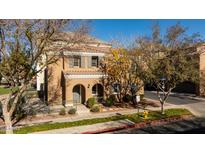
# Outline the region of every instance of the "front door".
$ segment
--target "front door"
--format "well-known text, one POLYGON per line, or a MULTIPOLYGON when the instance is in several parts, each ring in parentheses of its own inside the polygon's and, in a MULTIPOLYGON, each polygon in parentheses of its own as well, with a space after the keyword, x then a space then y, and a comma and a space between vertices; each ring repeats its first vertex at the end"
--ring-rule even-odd
POLYGON ((78 104, 85 103, 85 90, 84 86, 79 84, 79 85, 74 86, 73 91, 73 102, 78 104))
POLYGON ((76 85, 73 89, 73 99, 74 103, 81 103, 81 90, 79 89, 81 89, 80 85, 76 85))

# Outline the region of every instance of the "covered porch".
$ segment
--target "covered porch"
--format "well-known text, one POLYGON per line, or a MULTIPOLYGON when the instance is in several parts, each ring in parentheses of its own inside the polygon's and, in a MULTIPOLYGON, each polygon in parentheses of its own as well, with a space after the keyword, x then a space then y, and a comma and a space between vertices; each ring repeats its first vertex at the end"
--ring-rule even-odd
POLYGON ((103 99, 104 97, 104 90, 102 85, 100 82, 100 77, 103 75, 98 72, 92 72, 92 74, 84 73, 83 75, 75 72, 71 72, 73 73, 65 73, 64 75, 64 79, 65 77, 63 96, 64 94, 63 101, 66 106, 72 106, 80 104, 84 104, 85 105, 87 100, 92 97, 95 97, 99 99, 103 99))

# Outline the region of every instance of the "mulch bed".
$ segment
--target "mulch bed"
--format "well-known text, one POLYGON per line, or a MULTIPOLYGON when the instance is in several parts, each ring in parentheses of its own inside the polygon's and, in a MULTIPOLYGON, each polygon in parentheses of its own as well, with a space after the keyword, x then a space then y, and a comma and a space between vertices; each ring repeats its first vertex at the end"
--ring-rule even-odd
POLYGON ((122 129, 136 128, 140 129, 141 128, 153 126, 157 126, 164 125, 169 123, 176 122, 184 120, 188 120, 194 117, 190 115, 183 115, 181 116, 176 116, 164 119, 156 120, 151 120, 153 121, 148 120, 144 122, 140 122, 133 125, 122 126, 120 127, 116 127, 108 129, 104 129, 96 131, 91 131, 81 133, 83 134, 96 134, 107 133, 115 131, 124 130, 122 129))
MULTIPOLYGON (((137 109, 137 105, 133 105, 135 104, 128 102, 130 103, 116 103, 112 106, 110 107, 106 107, 102 105, 102 112, 107 112, 120 111, 128 109, 137 109)), ((145 99, 145 101, 140 102, 138 105, 139 108, 144 109, 148 107, 160 107, 160 105, 158 101, 149 100, 145 99)))

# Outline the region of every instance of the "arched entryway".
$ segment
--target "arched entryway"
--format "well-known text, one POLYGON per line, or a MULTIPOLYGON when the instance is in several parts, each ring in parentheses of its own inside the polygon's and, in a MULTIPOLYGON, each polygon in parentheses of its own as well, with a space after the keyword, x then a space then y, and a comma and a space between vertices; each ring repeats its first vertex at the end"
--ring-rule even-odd
POLYGON ((103 98, 103 94, 104 94, 103 90, 103 86, 100 84, 95 84, 92 88, 92 95, 93 95, 99 98, 103 98))
POLYGON ((83 85, 79 84, 77 86, 76 84, 73 88, 73 102, 79 104, 84 104, 85 102, 85 87, 83 85))

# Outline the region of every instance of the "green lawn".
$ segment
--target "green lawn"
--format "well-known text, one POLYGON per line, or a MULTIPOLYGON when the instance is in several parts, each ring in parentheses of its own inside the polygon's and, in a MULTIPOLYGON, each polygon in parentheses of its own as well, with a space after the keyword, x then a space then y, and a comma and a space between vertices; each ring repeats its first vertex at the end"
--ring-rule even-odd
MULTIPOLYGON (((38 97, 38 94, 36 90, 35 89, 31 89, 31 88, 27 90, 26 93, 27 97, 32 97, 33 98, 38 97)), ((0 95, 7 94, 9 94, 11 92, 11 88, 0 87, 0 95)), ((17 90, 18 87, 16 87, 12 89, 15 90, 13 91, 17 90)))
MULTIPOLYGON (((7 94, 9 94, 11 92, 11 88, 0 87, 0 95, 7 94)), ((18 87, 15 87, 14 90, 17 90, 18 87)))
POLYGON ((8 94, 11 90, 10 88, 6 88, 0 87, 0 95, 4 94, 8 94))
MULTIPOLYGON (((99 118, 89 119, 71 122, 53 123, 49 123, 36 125, 23 127, 13 131, 15 132, 13 133, 20 134, 25 134, 34 132, 50 130, 55 129, 65 128, 77 126, 88 125, 105 122, 112 121, 120 120, 124 119, 128 119, 136 123, 148 120, 153 120, 162 119, 170 117, 178 117, 182 115, 192 115, 191 112, 186 109, 167 109, 166 111, 165 109, 165 114, 163 116, 159 111, 155 111, 149 112, 148 117, 147 119, 144 119, 142 113, 139 114, 139 117, 137 113, 133 114, 123 115, 115 116, 104 118, 99 118)), ((0 132, 0 133, 4 133, 5 132, 0 132)))

